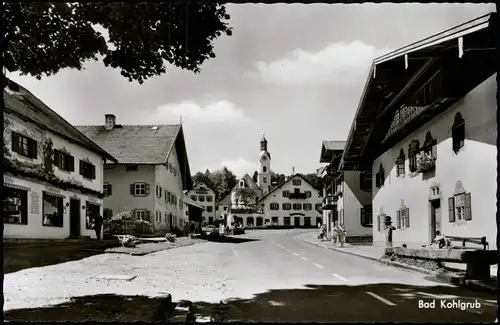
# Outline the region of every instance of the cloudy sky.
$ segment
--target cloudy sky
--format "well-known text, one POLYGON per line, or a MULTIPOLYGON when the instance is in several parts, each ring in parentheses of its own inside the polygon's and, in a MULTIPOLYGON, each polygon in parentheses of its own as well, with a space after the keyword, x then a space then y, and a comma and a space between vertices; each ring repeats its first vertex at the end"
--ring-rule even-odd
POLYGON ((118 124, 161 124, 178 123, 182 116, 192 172, 226 166, 240 176, 256 170, 261 134, 266 133, 272 158, 271 168, 276 172, 288 174, 293 170, 303 173, 314 172, 319 166, 319 157, 322 140, 344 140, 347 136, 371 62, 375 57, 495 10, 495 5, 453 4, 362 5, 296 4, 238 4, 227 6, 234 32, 233 36, 220 38, 215 44, 216 58, 206 62, 198 75, 171 67, 167 74, 147 81, 142 85, 130 83, 115 70, 105 68, 99 63, 88 63, 85 71, 65 70, 57 75, 38 81, 28 76, 8 75, 29 89, 72 124, 104 124, 104 113, 115 113, 118 124))

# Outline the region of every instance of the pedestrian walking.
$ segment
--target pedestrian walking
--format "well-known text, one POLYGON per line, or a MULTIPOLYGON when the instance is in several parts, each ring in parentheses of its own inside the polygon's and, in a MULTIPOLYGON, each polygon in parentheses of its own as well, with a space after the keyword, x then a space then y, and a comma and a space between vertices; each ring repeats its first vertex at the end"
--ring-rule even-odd
POLYGON ((391 217, 390 216, 386 216, 385 218, 386 234, 386 246, 387 248, 391 248, 393 245, 393 231, 397 229, 392 225, 391 217))
POLYGON ((340 241, 340 229, 338 225, 338 222, 335 222, 332 231, 332 242, 334 245, 334 247, 337 247, 340 241))
POLYGON ((94 218, 94 226, 96 234, 97 240, 100 240, 101 238, 101 233, 103 221, 103 217, 99 214, 96 214, 94 218))
POLYGON ((341 223, 338 227, 339 235, 339 239, 340 245, 342 248, 344 244, 346 239, 347 234, 345 230, 343 225, 341 223))

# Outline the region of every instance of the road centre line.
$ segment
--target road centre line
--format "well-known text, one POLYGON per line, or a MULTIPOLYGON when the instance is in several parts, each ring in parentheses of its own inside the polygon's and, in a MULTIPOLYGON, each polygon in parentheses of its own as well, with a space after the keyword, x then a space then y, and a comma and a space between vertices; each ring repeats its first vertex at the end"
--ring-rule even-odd
POLYGON ((302 257, 300 258, 306 261, 308 261, 308 259, 304 257, 302 257))
POLYGON ((395 306, 397 305, 388 300, 372 292, 365 292, 369 295, 386 304, 390 306, 395 306))
POLYGON ((294 254, 293 255, 298 256, 300 255, 296 253, 292 253, 294 254))
POLYGON ((325 268, 321 265, 316 263, 312 263, 317 267, 323 269, 325 268))

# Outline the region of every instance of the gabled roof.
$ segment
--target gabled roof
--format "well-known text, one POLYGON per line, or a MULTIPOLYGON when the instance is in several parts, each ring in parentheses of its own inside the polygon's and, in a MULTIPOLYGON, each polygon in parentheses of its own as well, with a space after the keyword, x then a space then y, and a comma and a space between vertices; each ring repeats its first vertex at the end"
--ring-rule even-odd
POLYGON ((322 144, 321 152, 320 157, 320 163, 329 163, 334 157, 335 156, 340 154, 344 149, 345 145, 345 141, 323 141, 322 144))
POLYGON ((224 198, 217 202, 219 203, 216 204, 221 205, 230 205, 231 203, 231 192, 227 194, 224 198))
POLYGON ((118 159, 118 163, 123 164, 165 164, 171 152, 175 147, 177 153, 177 157, 183 182, 183 188, 189 190, 192 188, 192 183, 184 136, 182 126, 177 124, 173 125, 116 125, 112 130, 106 130, 104 126, 91 125, 77 126, 80 131, 111 153, 118 159))
MULTIPOLYGON (((248 175, 250 174, 246 174, 239 180, 244 180, 245 184, 251 189, 256 190, 261 190, 261 189, 253 180, 251 176, 248 175)), ((239 181, 238 184, 234 187, 239 187, 239 181)))
POLYGON ((316 191, 317 191, 311 183, 301 174, 297 174, 293 175, 287 180, 276 187, 261 198, 257 203, 257 204, 261 202, 276 191, 281 188, 286 184, 298 177, 300 178, 308 184, 316 191))
POLYGON ((186 204, 196 207, 200 209, 205 210, 205 208, 204 207, 193 200, 188 196, 186 195, 184 195, 182 199, 182 201, 186 204))
POLYGON ((181 125, 176 124, 174 125, 118 125, 114 128, 110 130, 106 130, 104 125, 88 125, 76 126, 79 130, 117 158, 119 163, 126 164, 164 164, 167 156, 172 149, 175 140, 181 129, 181 125))
POLYGON ((117 161, 114 157, 104 149, 94 142, 45 104, 28 90, 7 78, 7 86, 4 91, 5 112, 15 115, 34 124, 40 128, 51 132, 67 140, 74 142, 83 147, 91 151, 99 154, 111 161, 117 161))

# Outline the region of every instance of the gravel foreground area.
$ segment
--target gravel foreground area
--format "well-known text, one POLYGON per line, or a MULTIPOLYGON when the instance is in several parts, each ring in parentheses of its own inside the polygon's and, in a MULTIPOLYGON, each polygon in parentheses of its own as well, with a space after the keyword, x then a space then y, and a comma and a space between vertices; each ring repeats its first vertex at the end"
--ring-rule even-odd
POLYGON ((122 247, 118 247, 110 248, 105 250, 106 253, 117 253, 134 255, 139 256, 148 254, 164 250, 183 247, 192 245, 202 243, 203 241, 199 239, 195 239, 187 237, 178 237, 173 243, 168 241, 159 243, 146 243, 137 245, 135 248, 122 247))

